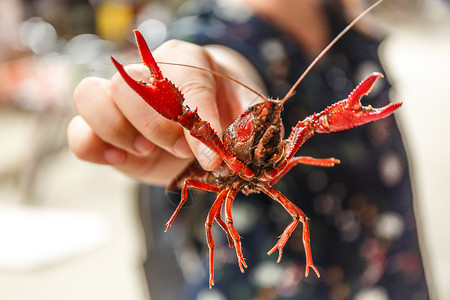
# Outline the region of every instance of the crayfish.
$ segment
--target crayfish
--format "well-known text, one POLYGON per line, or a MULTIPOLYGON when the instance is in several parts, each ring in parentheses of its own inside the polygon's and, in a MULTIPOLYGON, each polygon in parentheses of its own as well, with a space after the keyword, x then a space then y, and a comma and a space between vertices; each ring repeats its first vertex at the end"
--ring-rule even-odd
POLYGON ((282 135, 282 123, 281 114, 283 106, 303 77, 314 64, 362 15, 360 15, 339 35, 322 52, 299 79, 285 97, 281 100, 265 98, 263 102, 250 106, 224 131, 223 136, 219 137, 206 120, 202 120, 196 110, 183 105, 184 97, 175 85, 165 78, 153 57, 147 44, 139 31, 134 31, 143 63, 151 70, 151 82, 136 81, 127 74, 122 65, 111 56, 112 61, 127 84, 161 115, 168 119, 178 123, 209 148, 218 154, 223 161, 219 167, 212 171, 203 170, 197 161, 192 162, 169 186, 169 190, 179 186, 182 190, 180 203, 167 223, 167 231, 187 199, 188 187, 218 193, 208 213, 205 225, 207 242, 209 249, 209 287, 214 286, 214 252, 215 246, 211 230, 215 220, 227 235, 229 246, 235 248, 240 271, 247 267, 242 251, 240 237, 233 224, 232 205, 236 194, 241 190, 244 194, 257 193, 265 193, 284 207, 293 219, 281 235, 278 241, 268 254, 279 251, 278 262, 282 259, 284 246, 300 221, 303 226, 303 241, 306 258, 305 276, 308 276, 310 267, 320 277, 319 271, 313 263, 310 245, 310 237, 308 219, 304 212, 272 186, 292 168, 298 164, 330 167, 341 162, 334 158, 319 159, 295 155, 302 144, 316 133, 329 133, 348 129, 386 117, 393 113, 403 103, 389 104, 381 108, 361 105, 360 99, 370 92, 375 82, 383 74, 373 73, 364 80, 344 99, 298 122, 285 140, 282 135), (225 219, 221 218, 221 212, 224 207, 225 219))

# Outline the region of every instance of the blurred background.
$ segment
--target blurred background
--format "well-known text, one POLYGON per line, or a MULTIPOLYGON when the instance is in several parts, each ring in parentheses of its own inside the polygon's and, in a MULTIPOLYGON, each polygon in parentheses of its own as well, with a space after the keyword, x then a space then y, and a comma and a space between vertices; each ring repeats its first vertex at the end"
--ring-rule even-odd
MULTIPOLYGON (((177 11, 195 4, 199 1, 90 0, 0 0, 0 299, 149 299, 141 266, 145 253, 137 208, 137 183, 107 167, 96 166, 77 160, 68 150, 65 133, 68 122, 75 113, 72 101, 73 90, 81 79, 88 76, 110 77, 114 72, 108 56, 113 52, 121 61, 136 62, 138 58, 130 29, 140 28, 153 48, 166 39, 166 25, 174 20, 177 11)), ((391 98, 394 102, 404 101, 403 107, 397 114, 409 153, 420 237, 433 299, 450 299, 450 236, 446 231, 450 226, 450 199, 446 184, 450 184, 449 135, 445 130, 450 106, 450 17, 449 2, 444 0, 386 0, 374 15, 385 35, 380 55, 394 87, 391 98)), ((366 7, 371 1, 344 1, 349 9, 366 7)))

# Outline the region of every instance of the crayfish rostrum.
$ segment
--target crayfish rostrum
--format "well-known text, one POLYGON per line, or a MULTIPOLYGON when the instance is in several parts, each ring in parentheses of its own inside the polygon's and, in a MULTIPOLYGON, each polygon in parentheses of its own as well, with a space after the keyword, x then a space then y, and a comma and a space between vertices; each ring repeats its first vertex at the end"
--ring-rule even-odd
POLYGON ((330 167, 341 162, 334 158, 318 159, 310 157, 294 156, 303 143, 316 133, 327 133, 339 131, 362 125, 388 116, 396 110, 402 103, 390 104, 381 108, 361 105, 360 101, 362 97, 370 92, 377 78, 382 77, 381 73, 374 73, 361 82, 349 95, 347 99, 342 100, 298 122, 285 140, 282 135, 282 121, 280 116, 284 103, 292 94, 300 79, 283 99, 279 100, 265 98, 263 102, 248 107, 224 132, 222 137, 218 136, 207 121, 200 118, 196 110, 183 105, 184 97, 175 85, 164 77, 140 32, 135 31, 140 54, 145 65, 150 69, 152 76, 151 82, 136 81, 128 75, 121 64, 111 57, 114 64, 125 81, 136 92, 154 109, 164 117, 178 123, 222 158, 223 162, 218 168, 212 171, 205 171, 196 160, 184 170, 169 186, 169 190, 179 186, 182 190, 181 201, 167 223, 166 231, 171 226, 176 216, 187 199, 187 189, 191 187, 217 193, 217 197, 208 213, 205 225, 210 258, 209 286, 214 286, 214 244, 211 229, 215 220, 225 232, 230 246, 235 248, 239 266, 242 272, 247 266, 242 253, 240 236, 234 226, 231 211, 235 195, 240 191, 246 194, 263 192, 282 205, 289 213, 293 219, 281 235, 277 243, 267 254, 279 251, 278 262, 281 260, 284 246, 300 221, 303 225, 303 241, 306 257, 306 277, 311 267, 319 277, 318 268, 313 263, 310 245, 309 227, 305 213, 271 186, 297 164, 303 164, 330 167), (222 220, 221 211, 224 206, 225 218, 222 220))

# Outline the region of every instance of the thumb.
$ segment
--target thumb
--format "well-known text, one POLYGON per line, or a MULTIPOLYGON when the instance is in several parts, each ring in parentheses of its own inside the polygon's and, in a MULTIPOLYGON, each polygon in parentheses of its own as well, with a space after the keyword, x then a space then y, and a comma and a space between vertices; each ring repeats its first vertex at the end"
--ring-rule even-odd
MULTIPOLYGON (((192 110, 196 110, 202 120, 208 122, 213 131, 208 134, 217 134, 220 138, 222 135, 222 129, 220 121, 220 115, 216 100, 216 86, 214 77, 206 73, 199 77, 196 77, 196 81, 191 81, 187 84, 183 84, 179 87, 185 98, 184 104, 192 110)), ((210 171, 216 169, 222 162, 222 160, 215 151, 204 144, 193 134, 188 130, 185 129, 185 137, 196 158, 200 164, 205 170, 210 171)))
MULTIPOLYGON (((216 97, 218 96, 216 79, 214 75, 203 70, 188 67, 187 65, 196 66, 207 69, 214 69, 210 54, 203 47, 185 42, 172 40, 165 43, 157 49, 153 53, 157 61, 168 61, 186 65, 180 66, 160 65, 162 73, 173 82, 184 96, 184 105, 188 107, 192 110, 196 110, 202 120, 207 121, 219 137, 223 134, 220 120, 220 116, 223 112, 219 112, 216 97)), ((209 149, 197 138, 186 129, 182 138, 174 144, 182 148, 187 143, 201 165, 206 170, 212 170, 218 167, 221 163, 221 159, 214 151, 214 149, 209 149)))

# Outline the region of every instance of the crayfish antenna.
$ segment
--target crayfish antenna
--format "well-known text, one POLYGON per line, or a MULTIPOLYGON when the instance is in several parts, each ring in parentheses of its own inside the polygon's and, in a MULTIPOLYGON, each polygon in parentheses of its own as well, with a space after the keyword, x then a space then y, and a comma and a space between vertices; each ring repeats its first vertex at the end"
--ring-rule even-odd
POLYGON ((355 18, 352 22, 343 29, 319 54, 312 62, 302 74, 287 93, 281 101, 282 105, 290 98, 294 95, 296 88, 309 72, 317 63, 329 50, 333 46, 340 40, 342 36, 346 34, 355 24, 373 9, 379 5, 383 0, 379 0, 372 5, 355 18))

